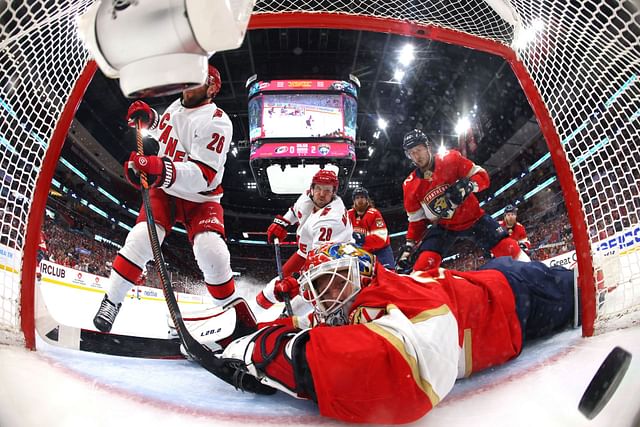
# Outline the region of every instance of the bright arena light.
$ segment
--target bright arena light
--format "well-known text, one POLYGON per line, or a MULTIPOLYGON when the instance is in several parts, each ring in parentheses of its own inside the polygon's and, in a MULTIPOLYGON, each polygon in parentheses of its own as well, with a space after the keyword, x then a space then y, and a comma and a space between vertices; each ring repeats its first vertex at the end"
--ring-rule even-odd
POLYGON ((387 128, 388 123, 385 119, 381 118, 378 118, 377 124, 379 128, 383 130, 387 128))
POLYGON ((413 60, 415 58, 413 45, 409 44, 406 44, 402 49, 398 58, 398 60, 402 65, 406 66, 410 64, 413 60))
POLYGON ((471 124, 469 120, 466 116, 462 116, 458 121, 455 127, 455 131, 457 135, 459 135, 463 134, 468 130, 470 129, 471 125, 471 124))
POLYGON ((399 82, 401 82, 406 74, 404 70, 400 69, 396 69, 394 72, 394 74, 393 79, 399 82))

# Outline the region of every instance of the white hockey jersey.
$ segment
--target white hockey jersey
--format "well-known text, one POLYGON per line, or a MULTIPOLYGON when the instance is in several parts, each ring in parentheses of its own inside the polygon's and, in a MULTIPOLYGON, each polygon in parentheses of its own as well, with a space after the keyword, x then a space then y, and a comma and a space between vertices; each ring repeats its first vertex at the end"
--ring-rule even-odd
POLYGON ((296 233, 298 245, 298 249, 297 253, 305 259, 308 252, 328 242, 337 243, 353 242, 353 230, 348 218, 347 211, 341 199, 337 197, 325 207, 314 212, 314 204, 308 192, 301 195, 290 209, 285 213, 284 218, 292 224, 298 224, 296 233))
POLYGON ((225 112, 212 103, 193 108, 187 108, 181 105, 181 100, 177 99, 165 111, 160 117, 157 128, 149 131, 151 135, 159 142, 159 151, 158 156, 170 158, 174 162, 176 170, 175 182, 167 188, 161 188, 168 194, 183 199, 195 202, 219 202, 223 194, 221 184, 224 172, 224 167, 232 137, 233 129, 232 123, 225 112), (216 176, 208 183, 201 168, 208 169, 214 171, 216 176))

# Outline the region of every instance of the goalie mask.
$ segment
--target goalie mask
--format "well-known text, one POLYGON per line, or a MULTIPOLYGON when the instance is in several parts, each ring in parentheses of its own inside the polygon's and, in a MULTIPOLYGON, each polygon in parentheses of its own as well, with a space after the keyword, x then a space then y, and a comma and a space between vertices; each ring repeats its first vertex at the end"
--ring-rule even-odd
POLYGON ((314 306, 315 316, 319 323, 335 326, 347 324, 349 311, 355 297, 363 287, 369 284, 373 275, 375 263, 375 256, 349 243, 341 244, 327 244, 309 253, 305 264, 304 271, 299 280, 303 298, 314 306))

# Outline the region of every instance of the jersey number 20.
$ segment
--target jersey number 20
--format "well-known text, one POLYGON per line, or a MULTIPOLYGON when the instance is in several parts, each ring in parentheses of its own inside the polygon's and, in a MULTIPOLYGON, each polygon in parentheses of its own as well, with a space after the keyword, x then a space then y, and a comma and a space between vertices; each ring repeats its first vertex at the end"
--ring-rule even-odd
POLYGON ((332 228, 322 227, 321 227, 319 231, 320 231, 319 241, 327 241, 331 240, 332 230, 332 228))

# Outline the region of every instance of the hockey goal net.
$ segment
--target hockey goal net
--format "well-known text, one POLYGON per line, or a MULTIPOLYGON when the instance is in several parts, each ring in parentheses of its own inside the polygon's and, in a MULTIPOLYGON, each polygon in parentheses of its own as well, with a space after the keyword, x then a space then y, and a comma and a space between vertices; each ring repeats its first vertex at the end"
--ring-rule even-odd
MULTIPOLYGON (((633 323, 627 313, 640 311, 640 193, 638 187, 640 180, 640 96, 638 77, 640 71, 639 24, 638 4, 631 1, 600 0, 568 1, 501 0, 407 1, 403 0, 365 1, 294 1, 258 0, 250 28, 318 27, 386 32, 447 42, 500 55, 510 64, 536 113, 561 185, 574 236, 582 294, 584 335, 591 335, 623 322, 623 327, 633 323)), ((77 36, 75 19, 91 4, 90 0, 34 0, 28 2, 0 1, 0 181, 2 212, 0 255, 0 339, 4 342, 22 342, 34 348, 33 304, 36 249, 49 186, 67 130, 95 68, 77 36)))

